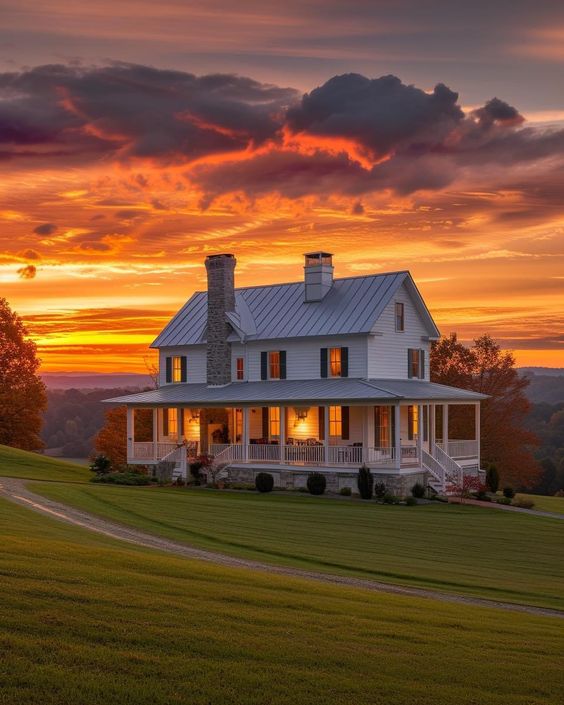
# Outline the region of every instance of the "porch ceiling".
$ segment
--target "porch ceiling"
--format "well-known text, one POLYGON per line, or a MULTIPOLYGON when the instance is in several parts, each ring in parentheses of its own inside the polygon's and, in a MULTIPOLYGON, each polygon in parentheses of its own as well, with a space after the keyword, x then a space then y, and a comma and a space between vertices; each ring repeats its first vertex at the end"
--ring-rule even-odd
POLYGON ((486 395, 418 380, 369 380, 348 378, 342 379, 292 380, 231 383, 220 387, 209 387, 205 384, 169 384, 154 390, 104 400, 105 402, 143 406, 163 406, 186 405, 195 407, 249 405, 270 405, 274 403, 309 404, 329 403, 340 405, 344 403, 392 403, 402 401, 473 402, 485 399, 486 395))

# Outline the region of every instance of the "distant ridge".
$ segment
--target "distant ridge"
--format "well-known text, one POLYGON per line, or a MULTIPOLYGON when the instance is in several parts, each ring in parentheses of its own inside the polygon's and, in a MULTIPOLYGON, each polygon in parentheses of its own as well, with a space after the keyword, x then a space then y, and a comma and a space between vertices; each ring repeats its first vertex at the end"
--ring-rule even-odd
POLYGON ((564 376, 564 368, 538 367, 522 367, 517 370, 522 374, 532 374, 544 376, 564 376))
POLYGON ((56 373, 47 372, 40 375, 49 389, 103 389, 108 388, 141 389, 154 386, 153 381, 150 376, 146 374, 128 373, 113 373, 106 374, 102 373, 82 372, 64 372, 56 373))

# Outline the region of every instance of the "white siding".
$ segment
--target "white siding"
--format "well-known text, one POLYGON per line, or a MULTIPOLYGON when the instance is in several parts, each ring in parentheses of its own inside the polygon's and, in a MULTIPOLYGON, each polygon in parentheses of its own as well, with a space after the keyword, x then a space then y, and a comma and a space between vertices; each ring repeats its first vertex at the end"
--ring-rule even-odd
POLYGON ((363 336, 341 336, 332 338, 289 339, 278 341, 249 342, 244 346, 240 344, 233 344, 232 350, 233 366, 233 379, 235 379, 235 358, 244 355, 246 363, 246 377, 248 381, 261 381, 261 351, 286 350, 287 379, 320 379, 320 349, 324 347, 349 347, 349 377, 363 378, 367 375, 366 358, 366 342, 363 336))
POLYGON ((206 349, 205 345, 198 345, 196 346, 188 346, 161 348, 159 351, 159 380, 160 386, 166 385, 166 357, 186 355, 187 359, 187 383, 206 383, 206 349))
POLYGON ((429 357, 430 343, 423 339, 428 333, 412 300, 403 284, 393 299, 384 310, 374 327, 374 335, 369 336, 367 342, 367 359, 368 377, 374 379, 382 378, 399 379, 404 379, 408 378, 407 353, 409 348, 421 349, 425 350, 425 366, 424 379, 429 381, 429 357), (404 303, 405 330, 401 332, 395 331, 395 301, 404 303))

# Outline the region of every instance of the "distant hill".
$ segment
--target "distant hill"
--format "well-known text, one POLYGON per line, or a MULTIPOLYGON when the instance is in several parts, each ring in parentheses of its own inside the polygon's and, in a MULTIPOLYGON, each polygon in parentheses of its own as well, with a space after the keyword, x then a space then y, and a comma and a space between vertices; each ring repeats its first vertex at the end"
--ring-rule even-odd
POLYGON ((132 389, 142 389, 148 387, 153 387, 153 382, 150 376, 146 374, 127 373, 101 374, 86 372, 69 372, 53 373, 47 372, 40 375, 48 388, 52 390, 79 389, 109 389, 113 388, 132 389))
POLYGON ((557 404, 564 401, 564 368, 527 367, 519 369, 519 373, 529 378, 530 382, 525 392, 529 400, 534 403, 540 403, 557 404))

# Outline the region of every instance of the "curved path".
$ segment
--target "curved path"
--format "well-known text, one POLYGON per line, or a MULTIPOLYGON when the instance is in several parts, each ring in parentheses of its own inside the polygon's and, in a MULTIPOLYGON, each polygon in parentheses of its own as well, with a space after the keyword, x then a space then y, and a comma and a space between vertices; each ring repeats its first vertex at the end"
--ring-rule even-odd
POLYGON ((40 496, 27 489, 25 480, 0 477, 0 495, 20 505, 60 520, 119 540, 189 558, 201 560, 227 567, 248 569, 280 575, 308 579, 326 583, 366 589, 379 592, 437 600, 445 602, 500 609, 537 615, 564 618, 564 612, 553 609, 512 603, 436 591, 428 589, 390 584, 373 580, 318 572, 297 568, 274 565, 254 560, 241 558, 189 546, 115 523, 69 506, 40 496))

